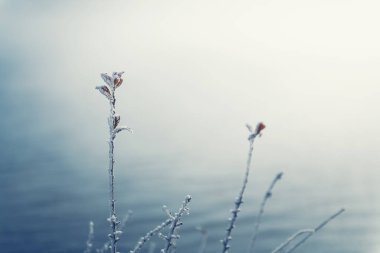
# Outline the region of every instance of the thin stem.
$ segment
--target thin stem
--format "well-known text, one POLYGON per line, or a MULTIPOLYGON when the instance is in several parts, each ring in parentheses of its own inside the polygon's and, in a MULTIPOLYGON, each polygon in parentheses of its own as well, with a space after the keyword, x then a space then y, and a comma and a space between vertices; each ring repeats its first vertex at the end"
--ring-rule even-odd
POLYGON ((154 235, 173 222, 171 218, 169 218, 159 225, 147 233, 146 234, 146 235, 140 238, 140 239, 135 246, 134 249, 129 252, 131 253, 135 253, 139 252, 145 243, 154 235))
POLYGON ((304 229, 297 232, 291 236, 284 242, 274 249, 271 253, 276 253, 280 252, 284 249, 291 243, 303 235, 306 234, 306 236, 304 237, 297 243, 284 253, 288 253, 292 252, 301 245, 307 240, 314 234, 321 229, 326 225, 332 220, 336 218, 338 216, 346 210, 342 208, 337 212, 329 217, 318 225, 316 228, 312 229, 304 229))
MULTIPOLYGON (((120 128, 116 128, 120 120, 120 116, 116 115, 115 110, 115 105, 116 101, 115 96, 115 92, 116 88, 120 86, 123 82, 122 75, 125 72, 114 72, 112 77, 104 73, 100 76, 107 85, 97 86, 96 89, 103 95, 108 99, 110 106, 110 111, 108 119, 109 131, 109 164, 108 168, 109 180, 109 196, 110 208, 109 206, 110 217, 107 219, 110 224, 111 229, 111 233, 108 235, 110 239, 108 248, 111 253, 117 253, 116 244, 119 239, 119 236, 122 232, 117 229, 120 222, 117 218, 116 211, 115 202, 115 193, 114 189, 115 185, 114 168, 114 140, 117 133, 123 130, 127 130, 131 131, 131 129, 124 127, 120 128)), ((105 243, 105 247, 107 246, 105 243)))
POLYGON ((306 234, 308 235, 312 235, 315 231, 314 229, 302 229, 304 230, 300 230, 295 233, 287 239, 275 249, 270 253, 277 253, 281 251, 292 242, 297 239, 297 238, 306 234))
POLYGON ((188 206, 188 205, 191 200, 191 196, 189 195, 188 194, 182 204, 181 208, 179 210, 177 214, 176 212, 173 216, 169 215, 169 218, 172 220, 170 228, 168 234, 163 238, 166 240, 166 244, 164 248, 162 250, 161 248, 161 253, 168 253, 172 250, 175 245, 175 240, 179 238, 179 236, 177 232, 178 228, 183 224, 180 221, 182 216, 189 211, 188 206))
POLYGON ((248 157, 247 161, 245 174, 242 187, 240 191, 238 196, 235 201, 235 206, 233 210, 231 212, 233 217, 229 218, 230 222, 230 223, 226 231, 225 239, 221 240, 223 248, 222 249, 222 253, 223 253, 227 252, 230 247, 229 242, 232 239, 231 234, 234 227, 237 219, 237 215, 240 210, 240 207, 243 202, 242 200, 245 189, 248 182, 248 178, 250 170, 252 157, 253 149, 253 143, 256 136, 257 135, 251 135, 249 139, 249 144, 248 157))
POLYGON ((282 178, 283 174, 281 171, 280 173, 278 173, 271 183, 265 194, 260 206, 260 210, 258 215, 256 219, 254 230, 250 246, 249 251, 251 253, 253 253, 255 244, 258 234, 259 228, 261 223, 261 219, 264 213, 266 203, 270 198, 272 195, 272 191, 277 182, 282 178))
POLYGON ((115 87, 111 85, 110 114, 108 121, 109 127, 109 182, 110 204, 110 216, 109 220, 111 228, 111 234, 109 234, 110 240, 110 249, 112 253, 117 253, 116 247, 117 239, 118 241, 117 234, 117 225, 120 223, 117 219, 115 204, 114 188, 115 184, 114 179, 114 141, 115 137, 114 128, 115 104, 116 100, 115 99, 115 87))
POLYGON ((343 208, 339 210, 339 211, 332 215, 328 218, 322 222, 314 229, 314 233, 309 234, 306 236, 300 241, 287 251, 285 252, 288 253, 292 252, 301 245, 307 240, 315 233, 321 229, 326 225, 332 220, 336 218, 338 216, 346 210, 343 208))
POLYGON ((201 227, 197 228, 197 230, 200 231, 200 232, 202 236, 201 241, 201 243, 199 247, 198 253, 204 253, 204 252, 206 248, 208 237, 208 231, 205 229, 201 227))
POLYGON ((94 236, 94 224, 91 220, 89 223, 89 227, 88 240, 86 242, 86 248, 84 252, 85 253, 90 253, 92 252, 94 236))

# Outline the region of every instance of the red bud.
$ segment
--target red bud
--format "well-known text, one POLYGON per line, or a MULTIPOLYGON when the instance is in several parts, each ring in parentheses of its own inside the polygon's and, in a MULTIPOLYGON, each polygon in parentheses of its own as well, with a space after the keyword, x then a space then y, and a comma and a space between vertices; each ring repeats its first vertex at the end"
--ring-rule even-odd
POLYGON ((265 130, 266 125, 265 127, 264 123, 260 122, 256 127, 256 134, 255 132, 256 135, 260 134, 260 133, 264 128, 265 130))

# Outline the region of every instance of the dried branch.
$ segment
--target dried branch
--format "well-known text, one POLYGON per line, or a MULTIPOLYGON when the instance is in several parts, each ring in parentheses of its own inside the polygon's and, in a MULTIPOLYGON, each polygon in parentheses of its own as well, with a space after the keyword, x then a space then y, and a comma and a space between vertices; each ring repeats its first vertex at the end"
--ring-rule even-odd
POLYGON ((245 189, 248 182, 248 178, 250 170, 252 157, 253 148, 253 144, 255 139, 258 135, 261 135, 261 131, 265 128, 264 124, 260 122, 257 126, 255 132, 252 131, 252 127, 248 124, 246 125, 250 133, 248 139, 249 143, 248 160, 247 158, 246 170, 243 182, 243 184, 238 196, 235 201, 235 206, 233 210, 231 210, 232 216, 233 217, 229 218, 230 223, 227 229, 226 228, 226 233, 225 237, 221 242, 223 247, 222 249, 222 253, 226 253, 230 247, 229 242, 232 239, 231 234, 236 222, 238 212, 240 212, 240 207, 243 202, 242 200, 245 189))
POLYGON ((183 202, 181 207, 178 212, 173 215, 174 216, 170 215, 169 218, 172 222, 168 233, 166 236, 162 235, 165 241, 166 239, 166 243, 165 248, 161 249, 161 253, 169 253, 169 252, 175 245, 176 240, 179 239, 178 229, 182 224, 180 221, 182 216, 189 213, 189 210, 188 205, 191 200, 191 196, 189 195, 188 194, 183 202))
POLYGON ((258 215, 256 219, 253 235, 251 241, 249 252, 252 253, 253 253, 255 244, 258 234, 259 228, 261 223, 261 219, 264 213, 266 202, 270 199, 272 195, 272 191, 276 183, 282 178, 283 174, 282 172, 279 172, 273 180, 266 192, 260 206, 260 210, 258 215))
POLYGON ((307 235, 284 253, 288 253, 292 252, 306 241, 314 234, 321 229, 326 225, 332 220, 336 218, 338 216, 346 210, 342 208, 337 212, 329 217, 320 224, 314 229, 307 229, 301 230, 297 232, 290 237, 283 243, 270 253, 277 253, 281 251, 292 242, 296 240, 299 237, 304 234, 306 234, 307 235))

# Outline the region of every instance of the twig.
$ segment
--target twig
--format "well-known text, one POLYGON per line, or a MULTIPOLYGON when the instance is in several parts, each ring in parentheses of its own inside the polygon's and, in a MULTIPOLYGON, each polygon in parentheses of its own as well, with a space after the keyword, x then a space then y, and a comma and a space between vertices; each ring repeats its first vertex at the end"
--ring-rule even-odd
POLYGON ((314 234, 321 229, 326 225, 332 220, 336 218, 338 216, 346 210, 342 208, 339 211, 332 215, 321 223, 314 229, 309 229, 301 230, 296 233, 287 239, 287 240, 274 250, 270 253, 277 253, 283 250, 284 248, 303 234, 307 234, 307 235, 292 247, 286 251, 284 253, 288 253, 292 252, 301 245, 314 234))
POLYGON ((196 229, 200 232, 202 236, 201 241, 201 243, 199 247, 198 253, 204 253, 207 243, 208 237, 208 231, 205 229, 201 227, 197 227, 196 229))
POLYGON ((165 236, 161 236, 166 240, 166 244, 164 248, 162 250, 161 248, 161 253, 169 253, 169 252, 175 245, 175 241, 180 238, 177 232, 179 228, 182 224, 180 221, 181 217, 185 214, 189 214, 189 210, 188 205, 191 200, 191 196, 189 195, 188 194, 183 202, 181 207, 178 212, 173 215, 169 215, 169 219, 171 219, 171 225, 168 234, 165 236))
POLYGON ((260 206, 260 210, 258 215, 256 219, 253 235, 251 241, 250 248, 248 252, 251 253, 253 253, 254 249, 254 247, 258 234, 259 228, 261 223, 261 219, 264 213, 266 202, 270 199, 272 195, 272 191, 276 183, 282 178, 283 174, 282 172, 279 172, 273 180, 266 192, 260 206))
POLYGON ((130 219, 133 213, 133 211, 129 210, 128 210, 126 215, 124 217, 122 221, 121 220, 120 229, 123 233, 124 231, 124 230, 126 226, 126 225, 130 219))
POLYGON ((86 248, 84 252, 85 253, 91 253, 92 251, 94 236, 94 224, 91 220, 89 223, 89 227, 88 240, 86 242, 86 248))
POLYGON ((276 253, 281 251, 282 250, 292 242, 302 235, 307 234, 309 235, 314 233, 316 231, 313 229, 302 229, 304 230, 300 230, 295 233, 287 239, 275 249, 270 253, 276 253))
MULTIPOLYGON (((123 233, 126 225, 133 213, 131 210, 128 210, 127 214, 125 216, 122 221, 120 225, 120 231, 123 233)), ((109 241, 105 243, 104 243, 102 247, 102 248, 95 249, 97 253, 106 253, 110 248, 110 243, 109 241)))
POLYGON ((248 136, 249 146, 248 157, 247 161, 245 174, 242 187, 240 191, 238 196, 235 201, 235 206, 233 210, 231 210, 232 216, 233 217, 229 218, 230 223, 227 229, 226 228, 226 233, 225 237, 221 242, 223 247, 222 249, 222 253, 226 253, 230 247, 229 242, 232 239, 231 234, 236 222, 238 212, 240 211, 240 207, 243 202, 242 200, 243 198, 244 191, 245 191, 248 180, 251 164, 253 148, 253 144, 256 137, 261 135, 261 131, 265 128, 264 124, 260 122, 257 126, 255 131, 253 131, 252 127, 248 124, 246 125, 250 133, 249 138, 248 136))
POLYGON ((151 237, 160 231, 167 226, 172 223, 172 218, 168 218, 168 219, 147 233, 146 234, 146 235, 140 238, 140 239, 135 246, 133 250, 130 251, 130 253, 135 253, 139 252, 145 243, 150 240, 151 237))

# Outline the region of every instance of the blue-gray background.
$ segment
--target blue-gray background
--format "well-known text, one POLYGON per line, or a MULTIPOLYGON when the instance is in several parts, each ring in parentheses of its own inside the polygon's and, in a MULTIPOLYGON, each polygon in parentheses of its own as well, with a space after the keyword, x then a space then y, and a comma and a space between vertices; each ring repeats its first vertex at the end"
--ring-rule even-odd
MULTIPOLYGON (((229 213, 243 177, 247 148, 245 123, 263 121, 267 124, 264 134, 255 144, 254 166, 237 226, 233 233, 232 252, 245 252, 251 235, 259 200, 277 171, 285 171, 284 179, 279 183, 267 208, 257 246, 259 252, 268 252, 298 229, 312 227, 341 207, 346 207, 348 211, 311 239, 299 252, 361 252, 376 253, 380 252, 379 153, 380 37, 378 31, 380 4, 375 0, 344 0, 168 1, 44 1, 0 0, 0 110, 1 114, 0 191, 0 252, 8 253, 39 252, 80 252, 84 250, 89 220, 95 221, 95 246, 100 247, 107 235, 107 121, 108 103, 93 87, 101 84, 99 73, 126 70, 126 81, 118 91, 117 107, 123 123, 135 129, 135 134, 121 134, 116 141, 117 208, 120 215, 130 209, 135 212, 120 243, 120 250, 125 253, 140 236, 166 218, 160 207, 165 204, 174 209, 178 208, 185 195, 192 194, 191 215, 185 218, 177 252, 194 252, 199 248, 200 235, 193 227, 201 225, 209 231, 209 241, 206 252, 220 251, 219 239, 223 237, 229 213)), ((161 241, 155 238, 159 250, 161 241)))

